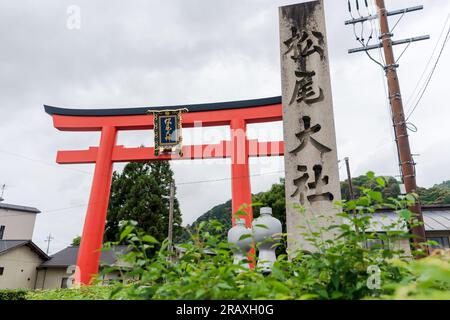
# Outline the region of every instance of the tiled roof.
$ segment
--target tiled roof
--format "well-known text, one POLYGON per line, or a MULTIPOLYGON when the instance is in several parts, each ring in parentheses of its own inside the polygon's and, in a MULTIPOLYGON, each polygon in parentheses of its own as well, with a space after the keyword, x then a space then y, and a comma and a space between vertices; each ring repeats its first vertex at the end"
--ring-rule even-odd
MULTIPOLYGON (((50 256, 50 260, 43 263, 40 267, 67 267, 72 265, 76 265, 79 248, 79 246, 70 246, 50 256)), ((116 263, 119 255, 127 253, 130 250, 128 246, 116 246, 109 250, 105 250, 101 252, 101 264, 110 266, 116 263)))
MULTIPOLYGON (((437 206, 422 206, 422 212, 424 220, 425 231, 450 231, 450 205, 439 205, 437 206)), ((375 213, 373 219, 374 225, 371 231, 383 231, 383 227, 386 227, 399 220, 398 216, 395 212, 384 210, 383 211, 375 213)))
POLYGON ((0 209, 11 210, 24 212, 35 213, 40 213, 41 211, 36 208, 32 207, 16 205, 0 202, 0 209))
POLYGON ((49 258, 41 249, 30 240, 0 240, 0 255, 1 255, 13 249, 23 246, 27 246, 32 250, 36 252, 39 256, 45 260, 48 260, 49 258))

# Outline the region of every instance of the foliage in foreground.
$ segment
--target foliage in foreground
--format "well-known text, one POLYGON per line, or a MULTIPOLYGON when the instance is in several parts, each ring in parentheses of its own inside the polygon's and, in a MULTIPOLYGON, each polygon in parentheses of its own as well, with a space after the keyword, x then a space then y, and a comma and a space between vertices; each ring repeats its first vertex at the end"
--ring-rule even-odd
POLYGON ((85 287, 65 289, 41 290, 30 291, 26 293, 26 299, 29 300, 106 300, 110 298, 111 288, 107 286, 88 286, 90 287, 85 287))
POLYGON ((26 300, 27 292, 27 291, 18 289, 20 290, 0 290, 0 300, 26 300))
MULTIPOLYGON (((302 233, 316 249, 314 253, 299 252, 293 253, 294 258, 289 261, 286 254, 279 255, 270 275, 264 276, 257 270, 249 270, 246 263, 239 265, 232 264, 232 246, 220 239, 224 228, 218 221, 203 222, 198 225, 196 232, 190 233, 190 240, 180 246, 184 252, 177 258, 170 253, 166 240, 161 244, 153 237, 137 229, 134 221, 124 222, 119 242, 128 243, 134 250, 122 257, 132 268, 115 267, 105 270, 105 274, 118 269, 129 279, 127 283, 117 282, 112 284, 111 298, 116 299, 350 299, 400 297, 408 289, 410 293, 416 290, 417 294, 408 294, 407 297, 423 297, 423 285, 434 298, 447 298, 440 293, 450 290, 448 271, 450 261, 435 257, 411 264, 410 256, 394 245, 399 240, 408 240, 412 237, 405 231, 407 224, 418 224, 407 207, 416 200, 412 195, 384 200, 381 192, 377 190, 385 186, 386 181, 369 172, 368 177, 377 185, 373 189, 361 187, 359 199, 337 203, 342 210, 341 216, 344 223, 324 228, 318 227, 321 217, 317 217, 316 226, 313 221, 302 233), (391 207, 397 214, 399 220, 384 228, 384 233, 373 232, 373 213, 379 207, 391 207), (323 232, 336 231, 335 239, 323 240, 323 232), (446 271, 441 275, 435 272, 437 263, 446 271), (423 283, 424 270, 429 270, 428 277, 423 283)), ((306 213, 300 207, 299 214, 306 213)))
POLYGON ((395 291, 391 295, 383 296, 382 299, 390 299, 405 300, 409 299, 424 300, 450 300, 450 250, 435 250, 432 255, 424 259, 407 263, 400 261, 394 261, 393 263, 408 271, 408 275, 398 283, 391 283, 386 286, 395 291))

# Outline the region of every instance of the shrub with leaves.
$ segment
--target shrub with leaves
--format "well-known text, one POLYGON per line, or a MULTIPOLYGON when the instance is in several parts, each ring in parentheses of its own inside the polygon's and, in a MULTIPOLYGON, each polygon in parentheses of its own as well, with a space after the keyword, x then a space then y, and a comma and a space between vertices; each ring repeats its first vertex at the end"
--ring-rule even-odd
MULTIPOLYGON (((118 269, 123 275, 122 280, 113 282, 111 298, 118 299, 357 299, 384 296, 395 293, 396 287, 383 285, 412 280, 413 269, 409 270, 406 265, 414 269, 415 264, 410 264, 411 257, 400 248, 391 245, 402 239, 410 240, 411 236, 407 231, 406 225, 418 223, 407 208, 415 201, 414 195, 403 196, 384 200, 380 190, 387 181, 370 173, 366 176, 374 181, 375 186, 373 189, 361 187, 359 199, 335 203, 341 210, 339 216, 343 219, 343 223, 320 228, 320 216, 305 227, 304 236, 315 248, 314 252, 307 253, 302 251, 286 254, 279 254, 270 274, 265 276, 258 269, 248 269, 248 261, 244 261, 242 265, 233 264, 232 246, 218 236, 223 227, 218 221, 201 222, 190 236, 189 241, 179 245, 176 255, 169 250, 167 240, 160 244, 154 237, 145 234, 136 227, 136 223, 131 221, 122 223, 120 243, 126 243, 134 249, 122 257, 129 267, 114 267, 104 270, 104 274, 118 269), (383 233, 375 232, 373 216, 377 208, 391 208, 397 215, 398 219, 387 226, 383 226, 383 233), (324 240, 323 234, 332 231, 337 235, 332 239, 324 240), (379 279, 370 285, 374 269, 379 279), (395 258, 397 263, 391 262, 395 258)), ((299 208, 299 214, 305 214, 305 208, 299 208)))
POLYGON ((430 256, 423 259, 414 261, 407 263, 403 261, 395 260, 392 263, 405 271, 405 277, 399 282, 390 282, 385 285, 385 290, 393 290, 393 294, 383 296, 382 299, 387 299, 406 300, 410 299, 423 300, 450 300, 450 250, 444 250, 440 249, 434 251, 430 256))
POLYGON ((30 291, 26 292, 26 300, 107 300, 110 296, 111 288, 107 286, 101 286, 94 285, 90 286, 84 286, 77 288, 58 289, 44 290, 38 290, 30 291))
POLYGON ((25 290, 20 289, 18 290, 0 290, 0 300, 26 300, 27 291, 25 290))

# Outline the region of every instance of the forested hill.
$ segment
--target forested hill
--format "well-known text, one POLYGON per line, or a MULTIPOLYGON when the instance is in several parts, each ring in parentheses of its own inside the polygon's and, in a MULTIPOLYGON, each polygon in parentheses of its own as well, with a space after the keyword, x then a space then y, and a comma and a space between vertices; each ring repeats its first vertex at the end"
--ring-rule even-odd
MULTIPOLYGON (((285 224, 285 203, 284 180, 280 180, 280 183, 272 185, 270 190, 253 195, 253 203, 258 202, 266 206, 272 207, 274 216, 282 221, 283 227, 285 224)), ((450 180, 448 180, 429 188, 419 188, 418 191, 422 204, 426 205, 437 204, 450 204, 450 180)), ((215 219, 221 221, 227 231, 231 226, 231 200, 228 200, 227 202, 217 205, 202 215, 194 222, 192 227, 200 222, 215 219)), ((400 194, 399 183, 394 177, 387 177, 387 182, 382 192, 385 199, 389 197, 395 197, 400 194)), ((360 176, 352 179, 355 193, 358 197, 360 186, 369 187, 374 187, 367 176, 360 176)), ((341 191, 343 199, 348 199, 349 197, 347 180, 341 183, 341 191)), ((254 210, 257 217, 258 210, 254 210)))

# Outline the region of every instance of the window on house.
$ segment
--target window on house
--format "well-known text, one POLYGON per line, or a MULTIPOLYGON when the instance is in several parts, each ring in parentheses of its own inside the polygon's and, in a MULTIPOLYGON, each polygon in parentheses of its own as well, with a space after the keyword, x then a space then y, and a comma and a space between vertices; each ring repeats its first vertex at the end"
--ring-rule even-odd
POLYGON ((437 242, 440 245, 438 246, 430 246, 434 249, 439 248, 450 248, 449 238, 447 237, 427 237, 427 240, 429 240, 437 242))
POLYGON ((69 279, 68 277, 64 277, 63 279, 62 277, 61 284, 61 288, 68 288, 68 279, 69 279))
POLYGON ((384 242, 383 240, 379 239, 367 239, 365 245, 365 246, 367 249, 371 248, 375 246, 377 246, 377 248, 381 248, 385 247, 384 242))
POLYGON ((5 227, 4 225, 0 225, 0 240, 2 240, 4 235, 5 227))
POLYGON ((4 267, 0 267, 0 276, 2 276, 4 272, 4 267))

